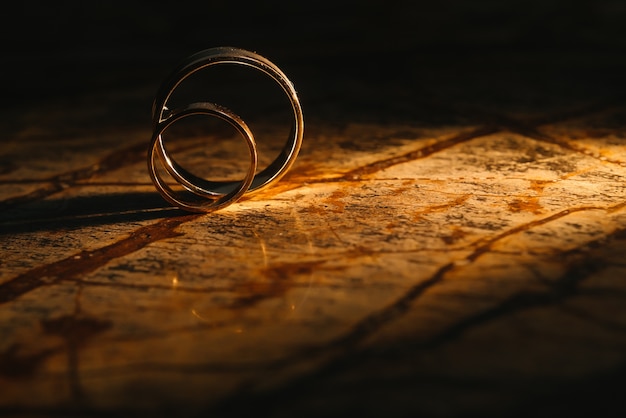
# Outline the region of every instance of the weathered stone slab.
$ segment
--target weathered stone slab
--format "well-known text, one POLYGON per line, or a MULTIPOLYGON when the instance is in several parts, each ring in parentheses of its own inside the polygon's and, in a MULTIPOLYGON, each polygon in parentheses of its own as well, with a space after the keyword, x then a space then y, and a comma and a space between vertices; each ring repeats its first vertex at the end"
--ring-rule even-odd
MULTIPOLYGON (((441 416, 526 414, 535 404, 558 409, 565 397, 601 389, 607 393, 624 374, 626 337, 626 265, 623 260, 626 224, 626 149, 621 121, 624 109, 613 101, 546 99, 538 109, 487 96, 472 106, 475 85, 447 107, 434 96, 429 114, 421 114, 427 99, 399 89, 389 92, 383 85, 367 90, 355 80, 342 86, 356 94, 336 103, 312 87, 311 117, 301 155, 292 170, 272 188, 209 215, 188 214, 170 207, 150 185, 145 158, 150 121, 148 110, 134 121, 111 118, 107 130, 98 132, 100 116, 113 117, 108 106, 117 104, 114 93, 95 104, 84 100, 75 112, 49 111, 43 119, 34 118, 54 102, 25 109, 22 119, 11 121, 11 136, 0 150, 0 414, 23 416, 78 414, 88 415, 201 414, 227 416, 248 408, 262 415, 320 416, 362 409, 371 416, 403 413, 441 416), (364 101, 371 96, 387 98, 394 97, 379 108, 364 101), (336 107, 347 106, 355 113, 335 114, 336 107)), ((205 175, 237 176, 246 165, 230 158, 243 145, 226 130, 210 135, 191 129, 170 146, 205 175)), ((257 124, 264 165, 282 145, 283 130, 271 120, 257 124)), ((147 90, 139 88, 116 100, 141 103, 147 90)), ((458 94, 436 83, 427 87, 443 96, 458 94)))

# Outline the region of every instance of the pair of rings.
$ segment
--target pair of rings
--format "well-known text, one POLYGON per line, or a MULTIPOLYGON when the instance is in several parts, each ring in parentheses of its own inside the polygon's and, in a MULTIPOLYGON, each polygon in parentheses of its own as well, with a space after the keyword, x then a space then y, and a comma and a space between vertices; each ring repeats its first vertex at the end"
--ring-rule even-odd
POLYGON ((195 212, 211 212, 222 208, 235 202, 245 194, 257 192, 277 182, 289 169, 293 164, 301 147, 304 125, 302 109, 294 86, 284 73, 274 64, 263 56, 243 49, 228 47, 219 47, 201 51, 187 58, 165 80, 157 92, 152 108, 153 130, 148 153, 148 166, 150 177, 157 190, 168 202, 182 209, 195 212), (293 122, 289 136, 278 156, 266 167, 257 173, 258 155, 254 135, 244 120, 232 111, 215 103, 205 102, 192 103, 180 108, 168 109, 168 101, 179 85, 192 74, 212 66, 223 64, 232 64, 251 67, 266 74, 278 84, 289 99, 293 113, 293 122), (199 177, 184 169, 166 150, 163 136, 166 130, 177 122, 192 115, 204 115, 218 118, 229 123, 244 139, 248 145, 249 165, 244 179, 240 181, 212 181, 199 177), (182 186, 183 192, 172 187, 172 180, 182 186), (169 179, 163 178, 166 173, 169 179))

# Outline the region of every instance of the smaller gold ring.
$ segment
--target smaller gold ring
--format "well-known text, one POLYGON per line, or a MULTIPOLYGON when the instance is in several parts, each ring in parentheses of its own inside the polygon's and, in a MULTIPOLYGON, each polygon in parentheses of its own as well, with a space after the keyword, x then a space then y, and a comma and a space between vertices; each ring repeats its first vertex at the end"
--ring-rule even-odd
POLYGON ((250 188, 256 172, 258 157, 256 144, 253 134, 244 121, 230 110, 212 103, 192 103, 184 108, 172 110, 166 118, 155 125, 149 148, 148 159, 148 168, 152 181, 159 192, 168 202, 182 209, 195 212, 211 212, 225 207, 237 201, 250 188), (226 194, 217 197, 195 186, 193 182, 188 182, 183 178, 173 175, 171 162, 168 154, 162 152, 163 142, 162 134, 175 122, 193 115, 206 115, 219 118, 229 123, 241 134, 247 143, 250 159, 250 163, 244 179, 239 182, 233 182, 237 185, 226 194), (191 193, 191 197, 184 198, 181 192, 174 191, 160 175, 157 165, 157 161, 164 167, 170 176, 191 193))

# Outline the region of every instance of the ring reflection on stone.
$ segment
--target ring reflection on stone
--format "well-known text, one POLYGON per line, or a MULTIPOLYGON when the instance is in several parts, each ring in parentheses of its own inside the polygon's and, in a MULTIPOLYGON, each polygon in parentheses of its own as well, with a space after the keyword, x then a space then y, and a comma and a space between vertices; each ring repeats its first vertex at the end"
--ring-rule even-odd
POLYGON ((243 49, 228 47, 219 47, 201 51, 187 58, 167 77, 158 90, 152 107, 153 135, 150 145, 148 163, 153 183, 166 200, 185 209, 197 211, 209 211, 217 209, 235 201, 244 194, 251 194, 271 185, 283 177, 295 161, 302 143, 304 124, 302 109, 294 85, 278 67, 263 56, 243 49), (256 170, 257 150, 252 134, 241 118, 229 111, 214 104, 204 103, 196 103, 184 109, 169 111, 167 102, 179 85, 186 79, 198 71, 220 64, 235 64, 253 68, 270 77, 282 90, 288 98, 293 116, 293 121, 290 133, 281 151, 270 164, 243 181, 212 181, 196 176, 185 169, 167 153, 161 133, 174 122, 193 112, 213 115, 229 121, 245 138, 254 157, 256 170), (173 180, 198 197, 211 200, 212 204, 191 204, 187 201, 182 202, 158 174, 156 168, 157 159, 173 180))

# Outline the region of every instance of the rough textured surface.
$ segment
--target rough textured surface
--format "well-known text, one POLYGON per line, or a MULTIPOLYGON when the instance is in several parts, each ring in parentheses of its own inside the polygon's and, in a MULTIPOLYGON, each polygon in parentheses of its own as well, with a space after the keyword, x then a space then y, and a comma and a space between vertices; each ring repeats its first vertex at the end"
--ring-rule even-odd
MULTIPOLYGON (((144 161, 150 132, 150 101, 159 79, 180 54, 167 55, 157 68, 148 60, 129 69, 121 58, 93 77, 111 88, 93 88, 7 108, 1 125, 0 176, 0 416, 250 416, 385 416, 563 416, 582 411, 592 416, 621 415, 626 364, 626 142, 624 95, 617 84, 626 69, 622 57, 609 52, 492 52, 447 55, 431 51, 403 55, 397 74, 382 64, 357 71, 364 57, 357 48, 332 67, 333 52, 313 51, 310 58, 277 54, 299 89, 306 117, 305 143, 294 168, 274 187, 211 215, 188 214, 172 208, 153 190, 144 161), (122 82, 129 72, 150 76, 122 82)), ((241 143, 222 127, 208 134, 188 128, 173 147, 190 164, 212 161, 225 170, 243 169, 229 158, 241 143)), ((284 136, 280 103, 252 106, 251 122, 267 161, 284 136)))

